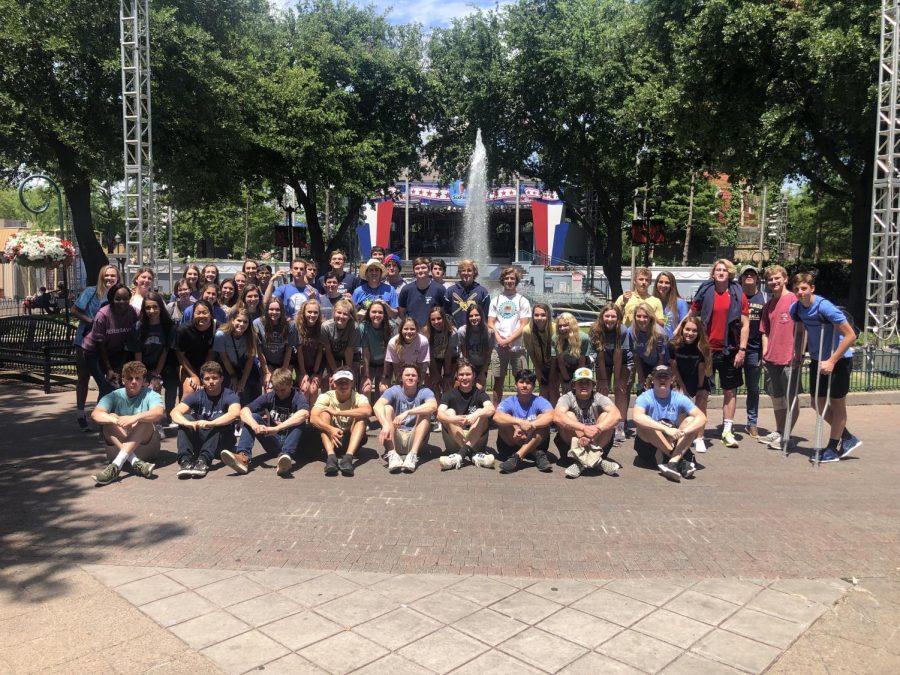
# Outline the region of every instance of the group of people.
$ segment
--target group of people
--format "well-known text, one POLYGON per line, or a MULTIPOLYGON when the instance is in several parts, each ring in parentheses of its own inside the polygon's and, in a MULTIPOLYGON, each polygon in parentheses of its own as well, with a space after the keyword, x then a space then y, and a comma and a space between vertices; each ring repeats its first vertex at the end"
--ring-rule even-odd
POLYGON ((84 290, 72 309, 81 321, 75 342, 80 366, 76 417, 81 428, 90 428, 84 412, 89 377, 96 379, 101 397, 92 417, 117 451, 113 462, 93 478, 102 485, 116 479, 126 463, 141 475, 151 475, 153 466, 138 459, 134 449, 148 438, 147 425, 178 428, 179 478, 203 477, 216 457, 241 475, 250 471, 254 443, 276 457, 277 474, 288 474, 309 442, 325 449, 325 475, 353 475, 354 456, 375 426, 388 471, 412 473, 431 432, 441 432, 447 452, 439 461, 444 470, 470 463, 511 473, 532 462, 541 470, 550 470, 549 444, 555 430, 555 446, 570 478, 589 470, 615 474, 622 466, 608 457, 613 446, 624 442, 631 393, 639 387, 634 407, 635 451, 673 481, 694 476, 696 452, 706 452, 706 407, 716 373, 724 394, 722 444, 738 447, 733 428, 739 385, 747 384, 747 434, 775 448, 789 442, 786 431, 790 409, 796 419, 800 356, 808 348, 812 361, 810 388, 832 430, 821 461, 838 461, 861 444, 845 427, 854 331, 838 307, 814 294, 813 279, 804 273, 793 277, 795 294, 787 289, 787 272, 778 265, 765 269, 766 292, 753 265, 738 274, 731 261, 718 260, 690 303, 679 297, 674 275, 660 271, 651 295, 651 270, 638 269, 631 290, 603 308, 587 331, 566 311, 554 317, 550 307, 519 294, 520 271, 512 266, 500 271, 501 290, 494 297, 477 281, 478 267, 471 259, 458 263, 459 282, 446 284, 444 261, 415 258, 412 280, 404 281, 399 258, 375 247, 357 277, 345 270, 345 252, 333 251, 329 270, 321 275, 311 261, 295 259, 286 273, 248 259, 235 277, 221 280, 216 266, 188 267, 170 299, 153 290, 153 270, 141 267, 130 286, 123 285, 115 266, 103 267, 96 287, 84 290), (765 437, 758 433, 759 380, 764 367, 777 428, 765 437), (514 373, 516 394, 502 398, 507 372, 514 373), (487 448, 487 433, 492 423, 498 431, 495 451, 487 448))

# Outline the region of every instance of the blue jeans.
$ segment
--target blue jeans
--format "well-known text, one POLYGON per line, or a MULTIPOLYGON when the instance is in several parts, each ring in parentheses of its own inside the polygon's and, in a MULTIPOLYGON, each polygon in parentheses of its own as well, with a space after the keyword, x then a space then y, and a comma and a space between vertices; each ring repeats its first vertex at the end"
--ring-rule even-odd
POLYGON ((760 393, 761 355, 759 351, 751 351, 747 350, 743 366, 743 370, 747 393, 746 398, 747 424, 751 426, 756 426, 758 421, 758 413, 760 393))
MULTIPOLYGON (((267 435, 259 437, 260 446, 269 454, 276 456, 283 453, 293 457, 298 449, 303 431, 302 425, 293 427, 274 435, 267 435)), ((236 448, 237 452, 246 454, 248 458, 252 456, 252 449, 257 436, 248 425, 244 424, 242 428, 240 437, 236 448)), ((254 413, 253 417, 257 424, 266 425, 267 421, 260 415, 254 413)))
MULTIPOLYGON (((85 363, 91 375, 94 379, 98 387, 98 401, 106 395, 112 392, 116 388, 107 380, 107 375, 98 352, 84 351, 85 363)), ((122 366, 126 361, 128 355, 124 352, 108 353, 108 359, 113 368, 120 371, 122 366)))
MULTIPOLYGON (((234 428, 232 424, 222 426, 195 430, 191 429, 179 428, 177 437, 178 459, 186 456, 192 459, 203 457, 210 465, 220 450, 234 447, 234 428)), ((195 421, 194 417, 190 415, 183 416, 190 421, 195 421)))

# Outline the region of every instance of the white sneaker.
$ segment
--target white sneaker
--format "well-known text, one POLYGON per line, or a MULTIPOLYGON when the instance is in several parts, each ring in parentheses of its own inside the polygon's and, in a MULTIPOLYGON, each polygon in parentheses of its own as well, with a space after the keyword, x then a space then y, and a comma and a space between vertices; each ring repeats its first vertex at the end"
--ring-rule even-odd
POLYGON ((387 453, 387 468, 390 473, 399 473, 403 465, 403 461, 401 457, 395 451, 391 450, 391 451, 387 453))
POLYGON ((694 444, 694 451, 697 453, 707 453, 707 448, 705 444, 703 437, 695 439, 694 444))
POLYGON ((406 456, 402 464, 402 470, 407 473, 413 473, 416 469, 418 462, 417 454, 410 452, 406 456))
POLYGON ((580 464, 575 460, 570 466, 566 468, 565 473, 566 477, 572 479, 578 478, 582 472, 582 468, 580 464))
POLYGON ((772 445, 770 444, 775 443, 780 446, 782 436, 777 431, 773 431, 766 435, 762 436, 757 439, 759 443, 766 445, 772 445))
POLYGON ((601 459, 597 467, 606 475, 617 476, 621 466, 619 463, 612 460, 605 459, 601 459))
POLYGON ((460 469, 462 462, 462 457, 459 453, 454 453, 449 455, 440 457, 439 462, 442 470, 460 469))
POLYGON ((617 426, 614 433, 614 444, 618 445, 625 442, 626 438, 624 427, 619 427, 617 426))
POLYGON ((442 428, 442 426, 440 422, 436 420, 434 420, 431 424, 431 430, 433 433, 437 433, 441 432, 442 428))
POLYGON ((293 465, 293 461, 290 455, 283 453, 277 458, 276 467, 276 471, 277 475, 282 476, 289 473, 293 465))
POLYGON ((495 458, 493 454, 485 453, 478 453, 473 456, 472 461, 475 465, 482 468, 493 469, 495 468, 495 458))

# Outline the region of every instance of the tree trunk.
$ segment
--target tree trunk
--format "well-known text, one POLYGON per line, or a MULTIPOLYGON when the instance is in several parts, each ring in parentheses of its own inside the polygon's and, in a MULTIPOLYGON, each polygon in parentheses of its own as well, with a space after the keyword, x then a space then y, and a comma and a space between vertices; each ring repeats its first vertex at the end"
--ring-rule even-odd
POLYGON ((91 209, 91 181, 87 179, 60 178, 70 207, 75 237, 78 243, 88 282, 97 279, 101 267, 109 263, 108 258, 95 234, 91 209))
POLYGON ((621 231, 622 217, 622 211, 619 207, 617 218, 615 213, 610 215, 605 213, 601 216, 606 228, 606 246, 603 256, 603 270, 609 284, 610 292, 613 300, 622 294, 622 284, 621 280, 622 268, 621 262, 622 248, 622 235, 621 231))
POLYGON ((854 194, 852 208, 852 229, 851 250, 850 285, 848 299, 848 309, 860 329, 864 328, 867 293, 868 268, 872 198, 871 183, 872 174, 871 167, 867 166, 866 170, 854 186, 854 194))
POLYGON ((689 206, 686 226, 685 231, 685 237, 682 254, 682 265, 686 266, 687 264, 689 253, 689 247, 691 236, 694 204, 696 173, 692 171, 691 178, 689 201, 689 206))

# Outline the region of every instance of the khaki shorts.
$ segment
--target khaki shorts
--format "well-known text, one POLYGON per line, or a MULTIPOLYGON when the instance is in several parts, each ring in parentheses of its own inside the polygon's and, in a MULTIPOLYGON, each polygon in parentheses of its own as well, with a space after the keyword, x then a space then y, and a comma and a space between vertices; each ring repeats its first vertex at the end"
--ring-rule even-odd
MULTIPOLYGON (((461 447, 449 433, 445 425, 442 428, 442 437, 448 454, 458 453, 461 447)), ((480 439, 472 446, 475 452, 482 452, 486 447, 488 434, 484 433, 480 439)), ((462 434, 465 439, 468 440, 469 432, 471 430, 463 430, 462 434)))
POLYGON ((394 449, 396 453, 402 456, 406 455, 411 451, 414 432, 414 429, 396 429, 394 433, 394 449))
POLYGON ((505 378, 507 371, 511 368, 513 374, 526 367, 526 355, 524 350, 513 351, 508 349, 495 348, 492 352, 490 363, 490 370, 493 377, 498 378, 505 378))

